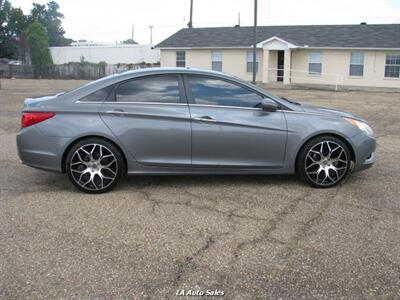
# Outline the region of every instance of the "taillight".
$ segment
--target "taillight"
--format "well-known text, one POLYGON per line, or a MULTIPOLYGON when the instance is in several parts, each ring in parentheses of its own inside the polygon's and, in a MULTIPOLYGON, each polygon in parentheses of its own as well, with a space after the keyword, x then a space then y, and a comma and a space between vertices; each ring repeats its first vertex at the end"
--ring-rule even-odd
POLYGON ((52 112, 24 112, 23 114, 22 112, 21 123, 21 127, 24 128, 38 123, 48 119, 54 116, 56 114, 52 112))

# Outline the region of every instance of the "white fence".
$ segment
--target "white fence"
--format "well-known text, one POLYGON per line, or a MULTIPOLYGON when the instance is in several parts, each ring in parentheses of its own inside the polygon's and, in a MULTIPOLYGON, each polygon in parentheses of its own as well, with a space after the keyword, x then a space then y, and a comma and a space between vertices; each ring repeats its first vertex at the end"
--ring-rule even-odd
MULTIPOLYGON (((290 84, 308 84, 329 85, 333 85, 336 91, 339 87, 343 82, 343 74, 322 73, 314 74, 310 74, 308 70, 304 70, 290 69, 290 84)), ((278 71, 281 71, 281 75, 288 70, 271 68, 267 70, 268 76, 269 81, 278 81, 278 77, 283 79, 283 75, 279 77, 278 75, 278 71)))
POLYGON ((130 64, 151 63, 149 64, 159 63, 160 59, 160 49, 152 49, 151 45, 140 45, 118 44, 113 45, 82 46, 54 47, 49 47, 54 64, 59 65, 72 62, 79 62, 83 59, 88 62, 93 63, 105 62, 110 65, 123 63, 130 64))

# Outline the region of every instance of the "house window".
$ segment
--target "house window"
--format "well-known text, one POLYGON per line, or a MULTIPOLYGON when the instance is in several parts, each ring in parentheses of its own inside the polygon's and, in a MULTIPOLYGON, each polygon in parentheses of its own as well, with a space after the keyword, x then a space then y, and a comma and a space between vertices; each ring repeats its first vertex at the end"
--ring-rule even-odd
POLYGON ((310 52, 309 57, 309 74, 316 75, 321 75, 322 64, 321 63, 321 53, 319 52, 310 52))
POLYGON ((352 76, 363 76, 364 66, 364 53, 362 52, 351 52, 350 65, 349 75, 352 76))
POLYGON ((186 65, 186 60, 185 60, 186 58, 185 51, 176 51, 176 67, 185 67, 186 65))
POLYGON ((217 71, 223 72, 222 71, 222 51, 212 51, 211 55, 212 57, 212 70, 217 71))
POLYGON ((392 78, 400 78, 400 54, 387 54, 386 56, 385 73, 385 77, 392 78))
MULTIPOLYGON (((253 50, 248 50, 247 53, 247 72, 253 72, 253 50)), ((259 56, 259 54, 257 50, 256 59, 256 72, 258 72, 259 56)))

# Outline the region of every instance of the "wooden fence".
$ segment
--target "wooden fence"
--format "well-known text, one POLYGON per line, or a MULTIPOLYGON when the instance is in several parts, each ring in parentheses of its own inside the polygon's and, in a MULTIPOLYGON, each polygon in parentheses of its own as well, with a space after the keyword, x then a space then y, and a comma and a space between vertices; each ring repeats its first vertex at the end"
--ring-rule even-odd
POLYGON ((35 78, 58 79, 97 79, 105 76, 130 70, 153 67, 158 67, 160 63, 152 64, 143 63, 139 64, 125 64, 109 65, 100 63, 98 64, 88 63, 71 63, 59 65, 43 66, 35 69, 30 65, 22 65, 0 64, 0 78, 35 78))

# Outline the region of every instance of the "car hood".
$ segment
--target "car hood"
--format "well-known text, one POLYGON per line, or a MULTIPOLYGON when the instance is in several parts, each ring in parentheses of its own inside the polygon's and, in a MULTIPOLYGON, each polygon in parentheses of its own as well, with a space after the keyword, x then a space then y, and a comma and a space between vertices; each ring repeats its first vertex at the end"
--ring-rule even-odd
POLYGON ((344 111, 332 108, 326 107, 307 104, 302 104, 301 102, 301 107, 305 113, 310 113, 324 115, 334 116, 341 117, 346 117, 356 119, 365 122, 365 120, 361 117, 357 115, 344 111))

